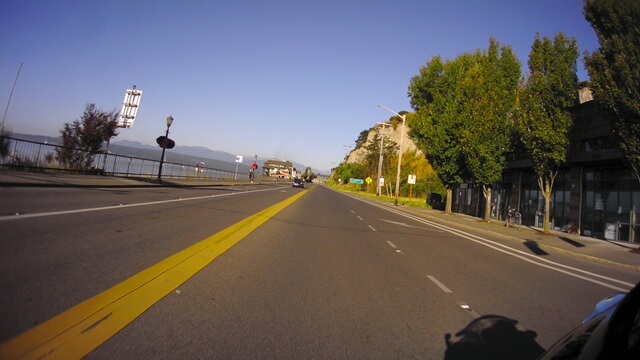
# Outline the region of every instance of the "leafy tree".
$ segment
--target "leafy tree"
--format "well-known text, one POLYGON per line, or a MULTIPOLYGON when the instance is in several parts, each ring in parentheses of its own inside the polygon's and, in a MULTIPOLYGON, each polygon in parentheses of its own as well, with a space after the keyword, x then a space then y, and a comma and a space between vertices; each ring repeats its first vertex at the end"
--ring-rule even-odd
POLYGON ((461 142, 457 140, 462 122, 458 115, 461 104, 456 101, 449 101, 448 96, 450 90, 458 77, 460 63, 448 61, 444 63, 439 56, 435 56, 420 69, 420 74, 413 77, 410 82, 409 89, 410 105, 417 111, 407 117, 410 130, 409 134, 423 152, 435 170, 446 191, 446 213, 452 213, 452 189, 463 181, 465 174, 465 167, 461 147, 461 142))
POLYGON ((593 27, 599 40, 600 48, 591 54, 586 54, 585 62, 591 81, 591 88, 595 99, 604 109, 614 134, 620 140, 620 146, 640 182, 640 35, 640 2, 636 0, 584 0, 584 14, 586 19, 593 27))
POLYGON ((369 129, 361 131, 358 137, 355 142, 355 147, 356 149, 360 147, 364 144, 365 144, 368 138, 368 135, 370 130, 369 129))
POLYGON ((420 73, 411 79, 408 92, 411 106, 417 111, 407 117, 410 130, 409 134, 423 152, 435 170, 446 191, 446 202, 445 213, 451 213, 452 189, 462 181, 464 165, 460 149, 460 144, 456 139, 456 128, 460 125, 457 116, 452 116, 456 111, 456 103, 447 103, 445 99, 448 83, 452 83, 455 69, 451 62, 444 63, 439 56, 435 56, 420 69, 420 73))
POLYGON ((88 104, 85 108, 84 112, 80 120, 75 120, 71 123, 65 123, 63 129, 59 130, 63 141, 63 148, 56 148, 56 158, 66 168, 77 170, 86 170, 90 169, 92 164, 94 155, 100 152, 104 142, 110 141, 111 138, 117 136, 117 115, 116 110, 109 112, 102 111, 96 108, 95 104, 88 104))
MULTIPOLYGON (((370 143, 365 146, 366 152, 363 163, 366 167, 368 172, 373 178, 377 178, 378 169, 380 153, 380 143, 381 137, 377 132, 370 143)), ((382 166, 383 172, 382 174, 384 178, 385 170, 392 168, 394 157, 397 158, 397 154, 399 146, 397 143, 388 137, 383 135, 384 137, 383 162, 382 166)), ((394 162, 398 162, 396 158, 394 162)))
POLYGON ((336 181, 341 180, 341 183, 344 184, 348 183, 350 178, 365 178, 367 175, 366 171, 366 167, 362 164, 354 163, 341 163, 338 167, 334 169, 334 177, 336 181))
POLYGON ((490 221, 491 209, 492 185, 501 179, 505 161, 505 154, 510 151, 511 131, 514 127, 513 119, 518 83, 520 76, 520 63, 510 47, 506 46, 501 47, 495 39, 490 39, 489 50, 483 52, 477 51, 471 55, 462 57, 463 61, 469 62, 466 72, 455 90, 451 101, 462 101, 460 116, 466 125, 461 128, 460 138, 465 165, 474 179, 482 188, 486 203, 485 208, 484 221, 490 221))
MULTIPOLYGON (((403 153, 402 170, 402 178, 407 179, 409 174, 416 175, 416 183, 413 187, 413 193, 414 197, 424 197, 429 192, 443 193, 444 191, 435 171, 423 154, 414 149, 403 153)), ((400 192, 402 196, 409 196, 411 185, 404 183, 400 192)))
POLYGON ((308 166, 305 170, 304 175, 303 173, 302 177, 305 181, 306 182, 312 182, 318 176, 314 173, 313 173, 311 168, 309 167, 308 166))
POLYGON ((577 63, 578 51, 575 39, 570 39, 560 32, 554 37, 553 41, 547 37, 542 38, 537 34, 531 49, 528 64, 530 74, 519 91, 520 112, 518 128, 520 136, 529 156, 533 161, 534 170, 538 178, 538 184, 545 201, 544 218, 544 233, 549 234, 550 199, 556 175, 560 166, 566 162, 566 155, 569 143, 569 132, 573 122, 571 114, 571 110, 577 102, 577 63))
POLYGON ((5 156, 9 155, 10 145, 10 139, 9 139, 12 135, 11 131, 7 130, 7 129, 3 127, 1 128, 0 129, 0 159, 5 157, 5 156))
POLYGON ((465 178, 472 177, 482 186, 487 204, 484 218, 486 222, 490 219, 491 185, 500 180, 505 159, 505 154, 509 151, 510 137, 516 100, 517 86, 520 75, 520 64, 510 47, 500 46, 495 39, 490 39, 489 50, 462 54, 453 60, 444 63, 436 56, 410 81, 409 92, 412 106, 418 111, 411 118, 411 135, 424 152, 435 169, 447 192, 447 205, 445 209, 446 213, 451 213, 451 190, 465 178))

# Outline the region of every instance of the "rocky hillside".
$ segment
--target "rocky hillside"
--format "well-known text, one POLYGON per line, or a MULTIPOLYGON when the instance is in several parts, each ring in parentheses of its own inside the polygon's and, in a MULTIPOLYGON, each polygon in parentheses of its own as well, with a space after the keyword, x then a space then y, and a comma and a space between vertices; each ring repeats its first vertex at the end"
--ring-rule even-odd
MULTIPOLYGON (((375 137, 376 133, 379 132, 385 135, 385 139, 391 139, 399 145, 403 128, 405 125, 398 123, 396 127, 390 126, 384 126, 384 130, 382 125, 377 125, 370 129, 366 142, 356 149, 352 150, 349 154, 346 163, 358 163, 363 161, 366 154, 366 146, 371 143, 375 137)), ((408 135, 408 127, 407 127, 404 138, 403 147, 403 152, 414 150, 418 150, 419 155, 422 153, 408 135)))

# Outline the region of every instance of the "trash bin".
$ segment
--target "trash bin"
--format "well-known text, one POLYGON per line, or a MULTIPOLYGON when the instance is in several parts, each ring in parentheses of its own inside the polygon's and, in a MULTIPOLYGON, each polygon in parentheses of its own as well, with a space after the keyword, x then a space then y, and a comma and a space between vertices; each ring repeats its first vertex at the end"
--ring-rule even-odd
POLYGON ((442 201, 442 195, 441 195, 437 193, 429 193, 428 192, 426 201, 427 205, 429 205, 434 209, 440 210, 444 210, 445 206, 445 205, 442 201))
POLYGON ((535 226, 541 228, 544 226, 544 213, 538 212, 536 212, 535 222, 535 226))

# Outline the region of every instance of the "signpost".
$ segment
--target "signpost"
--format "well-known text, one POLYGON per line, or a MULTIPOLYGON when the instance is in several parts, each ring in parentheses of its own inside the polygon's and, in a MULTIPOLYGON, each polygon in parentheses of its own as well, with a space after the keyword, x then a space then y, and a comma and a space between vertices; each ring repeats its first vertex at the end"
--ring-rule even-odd
POLYGON ((131 89, 126 90, 122 109, 117 123, 117 127, 122 127, 128 129, 132 128, 136 117, 140 102, 142 93, 142 90, 137 90, 135 84, 131 89))
POLYGON ((236 156, 236 161, 235 159, 236 164, 236 168, 234 177, 234 181, 237 181, 237 177, 238 167, 239 163, 242 163, 243 159, 243 156, 236 156))
POLYGON ((258 168, 258 166, 256 162, 257 160, 257 155, 254 155, 253 160, 254 160, 252 165, 251 166, 250 171, 250 175, 249 173, 251 183, 253 183, 255 175, 255 173, 258 168))
POLYGON ((409 174, 408 177, 408 184, 410 184, 410 194, 409 199, 410 197, 410 204, 412 201, 412 188, 414 184, 415 186, 416 180, 416 175, 409 174))

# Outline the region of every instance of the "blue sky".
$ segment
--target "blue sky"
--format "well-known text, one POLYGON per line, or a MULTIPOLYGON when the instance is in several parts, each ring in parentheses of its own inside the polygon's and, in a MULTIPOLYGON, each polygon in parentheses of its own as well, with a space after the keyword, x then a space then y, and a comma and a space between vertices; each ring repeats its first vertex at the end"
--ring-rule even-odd
MULTIPOLYGON (((411 110, 406 92, 410 80, 428 60, 437 55, 449 60, 462 53, 487 48, 491 35, 504 45, 511 45, 524 66, 536 33, 550 37, 561 31, 577 40, 580 51, 597 49, 597 38, 582 14, 582 0, 519 0, 317 1, 74 0, 0 0, 0 102, 4 114, 19 65, 23 64, 4 124, 16 133, 56 136, 64 123, 80 118, 87 103, 95 103, 99 109, 120 111, 125 91, 134 84, 144 92, 133 129, 121 129, 116 141, 129 140, 150 144, 166 130, 165 117, 174 116, 170 137, 179 145, 202 146, 235 154, 292 160, 325 171, 343 160, 346 145, 353 145, 360 132, 393 115, 376 105, 383 104, 396 111, 411 110)), ((581 81, 589 79, 580 60, 578 75, 581 81)))

